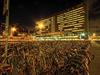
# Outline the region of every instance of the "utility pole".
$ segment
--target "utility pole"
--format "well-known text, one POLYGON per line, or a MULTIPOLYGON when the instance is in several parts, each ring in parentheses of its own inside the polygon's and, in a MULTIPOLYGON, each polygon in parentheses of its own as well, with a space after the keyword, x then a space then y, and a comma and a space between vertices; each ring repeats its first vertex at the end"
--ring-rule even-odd
POLYGON ((8 30, 9 26, 9 1, 11 0, 4 0, 3 15, 6 17, 5 22, 5 30, 6 38, 5 51, 4 56, 5 54, 5 61, 4 59, 3 63, 7 63, 6 58, 7 60, 8 49, 8 45, 9 33, 9 28, 8 30))
POLYGON ((86 26, 87 32, 88 37, 89 39, 90 31, 89 27, 90 29, 90 25, 89 20, 90 22, 89 17, 89 0, 84 0, 86 7, 86 20, 87 24, 86 22, 87 26, 86 24, 87 28, 86 26))

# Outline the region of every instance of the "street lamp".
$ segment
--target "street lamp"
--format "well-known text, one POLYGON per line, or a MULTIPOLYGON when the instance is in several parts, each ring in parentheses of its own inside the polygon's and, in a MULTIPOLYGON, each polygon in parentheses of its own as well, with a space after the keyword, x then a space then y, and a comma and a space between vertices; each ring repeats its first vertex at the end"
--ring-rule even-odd
POLYGON ((18 31, 17 30, 16 27, 12 27, 11 30, 11 36, 13 36, 14 32, 18 31))
POLYGON ((42 22, 38 22, 36 28, 39 29, 40 35, 42 31, 42 29, 46 28, 45 27, 44 24, 42 22))
POLYGON ((85 33, 81 33, 81 36, 85 36, 85 33))
POLYGON ((88 39, 88 37, 87 33, 84 32, 80 34, 80 39, 88 39))
POLYGON ((43 23, 39 23, 37 27, 39 27, 37 28, 41 30, 45 28, 44 27, 43 23))
POLYGON ((12 32, 15 32, 16 30, 15 26, 14 28, 13 26, 11 29, 12 32))

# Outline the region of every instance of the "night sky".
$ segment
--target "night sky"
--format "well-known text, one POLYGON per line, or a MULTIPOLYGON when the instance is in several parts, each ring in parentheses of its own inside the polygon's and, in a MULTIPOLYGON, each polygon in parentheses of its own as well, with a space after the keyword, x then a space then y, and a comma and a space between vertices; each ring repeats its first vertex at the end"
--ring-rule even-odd
MULTIPOLYGON (((10 0, 10 24, 18 23, 19 24, 23 26, 30 26, 34 25, 34 24, 36 20, 46 16, 48 16, 60 11, 76 5, 82 2, 84 0, 10 0)), ((90 12, 90 17, 93 18, 100 15, 100 12, 98 12, 100 8, 99 9, 100 5, 97 3, 100 3, 100 1, 98 0, 91 0, 87 3, 89 4, 90 12)), ((2 19, 2 1, 4 0, 0 0, 0 23, 2 19)))

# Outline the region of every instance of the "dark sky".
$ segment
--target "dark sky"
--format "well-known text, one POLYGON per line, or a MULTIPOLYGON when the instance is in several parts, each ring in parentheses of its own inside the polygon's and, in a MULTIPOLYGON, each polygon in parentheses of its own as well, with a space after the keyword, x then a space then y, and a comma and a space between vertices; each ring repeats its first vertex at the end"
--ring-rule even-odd
MULTIPOLYGON (((10 0, 10 23, 19 23, 23 25, 33 25, 31 24, 35 22, 35 20, 36 20, 45 16, 46 16, 56 13, 58 11, 63 10, 69 7, 71 7, 75 5, 80 3, 81 2, 83 1, 81 0, 10 0)), ((4 0, 0 0, 0 2, 2 1, 4 0)), ((2 12, 1 8, 0 9, 2 12)))
MULTIPOLYGON (((13 23, 18 23, 24 26, 24 25, 26 26, 30 25, 30 26, 35 23, 35 20, 42 18, 42 17, 50 15, 62 10, 63 10, 78 4, 82 2, 84 0, 10 0, 10 21, 11 25, 13 23)), ((97 12, 100 8, 99 9, 100 5, 98 3, 100 3, 100 1, 98 0, 91 0, 87 3, 91 3, 89 5, 90 9, 93 9, 89 11, 94 13, 89 14, 92 16, 92 17, 96 15, 100 15, 99 11, 98 13, 95 13, 96 10, 97 12), (97 4, 99 5, 97 7, 96 3, 97 4), (95 8, 96 7, 98 8, 95 8)), ((0 22, 2 18, 1 16, 2 10, 2 1, 4 0, 0 0, 0 22)))
POLYGON ((89 0, 89 2, 90 8, 89 6, 90 12, 89 10, 90 14, 90 18, 92 19, 96 18, 94 19, 100 19, 100 0, 89 0))

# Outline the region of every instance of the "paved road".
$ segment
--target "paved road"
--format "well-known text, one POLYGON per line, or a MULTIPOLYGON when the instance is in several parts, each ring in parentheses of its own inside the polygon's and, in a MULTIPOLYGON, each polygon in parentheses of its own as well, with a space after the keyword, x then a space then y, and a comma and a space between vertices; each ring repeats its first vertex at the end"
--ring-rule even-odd
POLYGON ((94 56, 94 60, 92 60, 90 72, 90 75, 100 75, 100 40, 99 43, 95 42, 91 42, 92 44, 92 46, 90 50, 93 55, 94 53, 95 58, 94 56))

